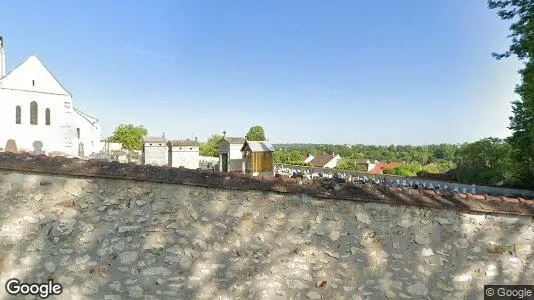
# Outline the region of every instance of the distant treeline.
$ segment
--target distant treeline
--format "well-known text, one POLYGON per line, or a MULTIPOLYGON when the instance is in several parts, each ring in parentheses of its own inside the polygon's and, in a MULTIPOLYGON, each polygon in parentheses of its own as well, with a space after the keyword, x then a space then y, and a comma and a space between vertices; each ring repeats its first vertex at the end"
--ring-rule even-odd
POLYGON ((456 144, 434 144, 421 146, 401 145, 380 146, 368 145, 351 145, 307 144, 276 144, 274 159, 276 163, 293 164, 303 164, 301 158, 309 154, 316 155, 337 153, 343 158, 337 168, 347 170, 364 171, 361 166, 356 166, 353 160, 362 159, 377 160, 381 162, 405 162, 400 167, 386 171, 386 173, 404 176, 416 176, 431 177, 450 180, 454 180, 467 183, 524 188, 534 188, 534 183, 526 181, 522 178, 520 170, 522 166, 513 159, 512 147, 505 141, 497 138, 486 138, 472 143, 456 144))

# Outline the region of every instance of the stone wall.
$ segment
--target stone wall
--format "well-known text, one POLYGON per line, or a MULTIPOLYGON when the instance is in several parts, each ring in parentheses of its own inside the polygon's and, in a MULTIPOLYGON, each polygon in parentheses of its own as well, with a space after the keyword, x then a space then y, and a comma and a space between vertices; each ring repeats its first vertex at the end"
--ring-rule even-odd
MULTIPOLYGON (((50 277, 65 287, 63 294, 50 299, 233 299, 237 298, 294 299, 383 299, 388 298, 443 299, 482 298, 483 284, 531 284, 534 277, 534 225, 532 216, 489 214, 418 206, 317 198, 303 194, 278 194, 273 192, 234 190, 161 183, 99 178, 83 178, 0 170, 0 280, 2 287, 8 278, 16 277, 26 282, 45 282, 50 277)), ((0 298, 5 298, 5 291, 0 289, 0 298)))

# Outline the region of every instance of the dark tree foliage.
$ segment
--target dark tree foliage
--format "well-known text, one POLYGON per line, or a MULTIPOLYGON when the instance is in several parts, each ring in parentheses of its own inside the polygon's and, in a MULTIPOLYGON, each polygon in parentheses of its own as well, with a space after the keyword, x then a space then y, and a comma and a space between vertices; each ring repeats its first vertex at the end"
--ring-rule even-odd
POLYGON ((512 101, 513 114, 510 118, 510 128, 514 134, 507 140, 512 147, 512 154, 514 159, 518 165, 517 173, 520 186, 534 188, 534 63, 532 59, 534 55, 534 0, 490 0, 488 3, 490 9, 496 10, 499 17, 504 20, 511 20, 510 32, 511 44, 507 51, 499 54, 493 53, 494 58, 501 59, 514 55, 524 62, 524 67, 519 72, 521 79, 521 83, 516 87, 515 91, 520 96, 520 100, 512 101))

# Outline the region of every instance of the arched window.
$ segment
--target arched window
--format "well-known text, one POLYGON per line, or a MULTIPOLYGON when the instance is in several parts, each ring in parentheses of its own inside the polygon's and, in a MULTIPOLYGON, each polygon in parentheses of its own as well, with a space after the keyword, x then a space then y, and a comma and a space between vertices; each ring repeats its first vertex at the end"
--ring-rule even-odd
POLYGON ((45 113, 45 123, 46 125, 50 125, 51 123, 50 109, 48 108, 46 108, 45 113))
POLYGON ((21 108, 20 106, 16 106, 16 124, 21 124, 21 108))
POLYGON ((35 125, 39 124, 38 123, 38 106, 36 102, 34 101, 33 100, 30 104, 30 124, 35 125))

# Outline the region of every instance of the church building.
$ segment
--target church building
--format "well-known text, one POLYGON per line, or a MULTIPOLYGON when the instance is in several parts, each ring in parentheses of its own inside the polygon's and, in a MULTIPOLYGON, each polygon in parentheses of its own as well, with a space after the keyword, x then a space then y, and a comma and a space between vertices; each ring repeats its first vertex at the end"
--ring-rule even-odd
POLYGON ((14 140, 18 149, 29 152, 48 154, 52 152, 59 153, 69 156, 86 157, 99 152, 101 128, 97 119, 73 107, 73 97, 50 72, 36 56, 32 55, 14 69, 6 74, 6 67, 5 44, 0 36, 0 148, 4 148, 8 140, 14 140))

